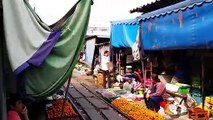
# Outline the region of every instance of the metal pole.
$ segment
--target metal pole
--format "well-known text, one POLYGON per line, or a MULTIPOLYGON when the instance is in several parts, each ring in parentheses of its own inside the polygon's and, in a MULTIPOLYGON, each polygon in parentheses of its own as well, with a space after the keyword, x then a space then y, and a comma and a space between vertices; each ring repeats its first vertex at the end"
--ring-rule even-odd
MULTIPOLYGON (((6 80, 4 78, 4 72, 3 72, 5 67, 4 66, 3 64, 5 61, 4 57, 5 58, 4 52, 5 54, 5 47, 6 49, 5 44, 4 34, 3 30, 0 30, 0 102, 1 106, 0 111, 0 119, 5 120, 7 119, 7 115, 6 100, 6 95, 5 84, 6 80)), ((0 19, 0 25, 3 26, 3 16, 2 9, 0 9, 0 13, 1 13, 0 17, 1 21, 0 19)))
POLYGON ((205 71, 204 67, 205 69, 204 64, 204 56, 202 56, 201 60, 201 64, 202 70, 201 68, 202 72, 202 77, 201 75, 202 79, 202 109, 204 109, 205 101, 204 87, 205 77, 205 71))
POLYGON ((142 62, 142 69, 144 82, 144 90, 146 87, 146 81, 145 68, 145 64, 143 59, 142 62))
POLYGON ((117 70, 115 71, 117 74, 118 70, 118 54, 116 50, 116 66, 117 70))
POLYGON ((121 75, 121 62, 120 57, 121 59, 121 52, 120 54, 121 51, 119 49, 119 65, 118 63, 119 67, 119 75, 121 75))
POLYGON ((68 82, 65 93, 65 97, 63 101, 62 109, 60 117, 61 120, 63 120, 63 116, 65 105, 67 98, 68 91, 71 81, 72 74, 71 74, 69 79, 68 82))
MULTIPOLYGON (((4 83, 3 79, 4 81, 3 74, 3 66, 2 62, 3 56, 1 52, 0 55, 1 53, 0 57, 1 55, 0 62, 0 67, 1 65, 0 70, 0 102, 1 106, 0 111, 0 119, 5 120, 6 118, 7 113, 6 112, 6 95, 4 83)), ((3 49, 2 46, 1 48, 3 49)))
POLYGON ((141 44, 140 53, 140 58, 142 61, 141 60, 142 66, 143 77, 144 83, 144 89, 146 89, 146 76, 145 63, 146 58, 145 60, 144 57, 145 56, 144 54, 143 43, 142 36, 141 32, 142 28, 141 24, 139 24, 139 29, 138 27, 139 30, 139 34, 138 32, 139 36, 139 44, 141 44))

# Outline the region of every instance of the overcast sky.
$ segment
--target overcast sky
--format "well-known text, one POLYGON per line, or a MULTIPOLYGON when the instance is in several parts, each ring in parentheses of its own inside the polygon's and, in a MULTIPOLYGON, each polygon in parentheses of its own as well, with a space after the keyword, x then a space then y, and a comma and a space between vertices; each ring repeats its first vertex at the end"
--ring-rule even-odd
MULTIPOLYGON (((91 13, 89 25, 91 27, 109 27, 110 25, 110 21, 126 19, 130 18, 134 18, 140 14, 135 13, 133 14, 129 14, 129 10, 133 9, 133 8, 141 6, 145 4, 152 2, 156 0, 94 0, 94 5, 93 3, 91 13)), ((51 24, 55 22, 59 19, 75 4, 77 0, 29 0, 30 4, 34 7, 35 5, 35 9, 38 14, 42 19, 42 20, 48 24, 51 24)))

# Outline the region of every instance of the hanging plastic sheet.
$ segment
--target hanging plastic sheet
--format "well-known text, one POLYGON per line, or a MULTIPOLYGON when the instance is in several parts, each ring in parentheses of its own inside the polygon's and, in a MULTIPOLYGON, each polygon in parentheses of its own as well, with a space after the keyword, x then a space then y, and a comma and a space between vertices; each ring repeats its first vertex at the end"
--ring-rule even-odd
POLYGON ((129 20, 121 21, 116 21, 112 22, 111 33, 111 44, 113 47, 120 48, 131 48, 133 45, 135 43, 138 29, 138 23, 137 19, 133 19, 129 20))
POLYGON ((92 38, 92 39, 86 41, 86 48, 85 52, 86 52, 85 54, 86 58, 85 56, 85 61, 91 68, 92 66, 92 65, 94 54, 95 48, 96 38, 92 38))

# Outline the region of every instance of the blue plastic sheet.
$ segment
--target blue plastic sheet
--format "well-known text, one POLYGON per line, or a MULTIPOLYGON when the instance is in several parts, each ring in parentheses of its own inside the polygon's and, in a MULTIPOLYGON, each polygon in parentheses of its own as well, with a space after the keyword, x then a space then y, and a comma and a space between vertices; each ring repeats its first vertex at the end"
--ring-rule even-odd
POLYGON ((213 16, 212 18, 213 12, 213 2, 209 0, 207 1, 203 1, 199 3, 193 4, 192 3, 187 1, 180 4, 177 4, 179 5, 186 6, 184 7, 177 8, 177 6, 178 5, 176 5, 170 6, 170 9, 175 8, 176 8, 171 11, 163 12, 164 14, 159 15, 160 11, 155 11, 154 13, 159 13, 155 15, 153 14, 151 16, 143 15, 147 17, 148 18, 141 18, 142 30, 142 36, 143 48, 146 50, 160 50, 183 49, 204 49, 213 48, 213 36, 211 31, 213 26, 213 16))
POLYGON ((126 21, 122 21, 122 24, 116 24, 120 22, 116 21, 118 22, 113 22, 111 30, 111 43, 113 47, 120 48, 131 48, 134 43, 135 43, 138 29, 138 25, 140 24, 137 23, 137 19, 133 19, 133 20, 126 21))
POLYGON ((188 0, 183 2, 145 14, 140 16, 135 19, 122 21, 117 21, 112 23, 111 43, 113 47, 131 47, 136 40, 138 25, 138 21, 141 26, 141 41, 144 50, 164 50, 187 49, 206 49, 213 48, 213 36, 212 32, 213 22, 213 0, 188 0))

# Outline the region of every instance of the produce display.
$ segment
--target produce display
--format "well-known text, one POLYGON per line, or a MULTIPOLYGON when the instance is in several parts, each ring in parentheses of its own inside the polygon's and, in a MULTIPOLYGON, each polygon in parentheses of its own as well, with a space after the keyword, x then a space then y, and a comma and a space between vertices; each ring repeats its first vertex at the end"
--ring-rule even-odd
MULTIPOLYGON (((53 119, 60 118, 61 113, 62 111, 63 99, 59 99, 54 101, 53 101, 51 106, 48 107, 47 113, 48 119, 53 119)), ((61 117, 66 118, 68 119, 66 120, 78 120, 78 118, 74 118, 74 117, 78 117, 78 115, 74 110, 71 104, 66 100, 64 110, 63 116, 61 117), (67 118, 68 117, 70 118, 67 118)))
POLYGON ((128 101, 124 98, 118 98, 120 99, 115 99, 113 102, 112 100, 112 104, 124 113, 126 114, 131 118, 135 120, 163 120, 167 119, 163 116, 142 106, 142 105, 136 103, 132 101, 128 101))

